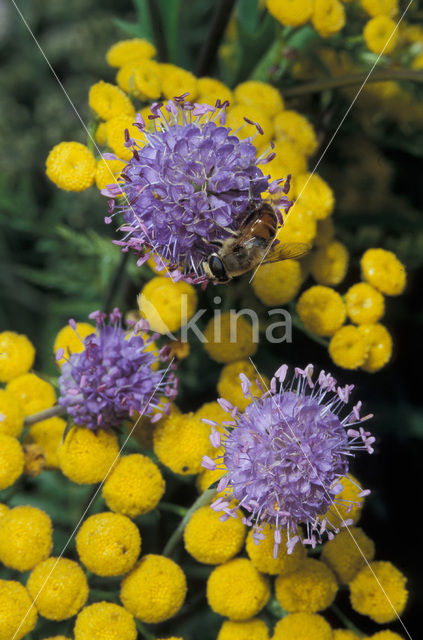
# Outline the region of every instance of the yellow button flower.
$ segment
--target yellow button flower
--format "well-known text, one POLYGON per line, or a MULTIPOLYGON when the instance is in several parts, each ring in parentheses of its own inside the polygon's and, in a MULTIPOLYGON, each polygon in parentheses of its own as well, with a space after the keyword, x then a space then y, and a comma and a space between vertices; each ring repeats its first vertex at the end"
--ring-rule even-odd
POLYGON ((52 548, 52 524, 48 515, 40 509, 30 506, 17 506, 7 512, 2 520, 0 530, 0 560, 6 566, 19 571, 25 571, 33 569, 37 564, 48 557, 52 548))
MULTIPOLYGON (((286 168, 288 173, 292 174, 295 177, 305 172, 307 167, 307 162, 305 156, 297 145, 290 140, 286 139, 287 140, 279 140, 275 142, 273 151, 276 155, 276 158, 265 166, 265 169, 269 168, 270 171, 273 162, 282 162, 286 168)), ((282 175, 278 177, 285 177, 282 175)))
POLYGON ((389 630, 384 630, 376 633, 372 635, 367 637, 367 640, 403 640, 403 637, 396 633, 389 630))
POLYGON ((312 22, 313 26, 320 35, 325 38, 329 37, 339 32, 345 25, 345 10, 343 4, 338 0, 315 0, 313 9, 312 22))
POLYGON ((56 394, 52 385, 32 373, 28 373, 15 378, 8 383, 6 389, 15 396, 19 402, 25 416, 28 416, 53 406, 56 400, 56 394))
POLYGON ((365 252, 361 259, 361 267, 363 278, 385 295, 394 296, 399 295, 404 291, 406 283, 406 272, 404 266, 392 252, 380 248, 376 249, 370 249, 365 252))
POLYGON ((212 565, 226 562, 235 556, 242 548, 246 533, 246 527, 242 522, 239 512, 235 518, 230 518, 223 523, 220 519, 221 514, 216 512, 209 506, 204 506, 196 511, 192 516, 184 531, 184 542, 186 551, 199 562, 212 565))
POLYGON ((81 353, 84 349, 84 338, 96 332, 96 330, 94 326, 88 323, 82 322, 78 322, 76 325, 76 331, 68 324, 63 327, 57 334, 54 341, 53 352, 56 354, 59 349, 64 349, 64 357, 57 362, 61 366, 72 353, 81 353))
POLYGON ((59 467, 59 463, 58 459, 57 450, 61 443, 63 438, 63 434, 66 426, 66 421, 59 417, 55 416, 46 420, 38 422, 31 426, 28 433, 25 438, 25 443, 30 444, 37 444, 42 448, 45 459, 45 467, 51 469, 55 469, 59 467))
POLYGON ((266 0, 266 6, 270 14, 274 16, 282 25, 294 27, 305 24, 308 21, 312 14, 313 5, 312 0, 286 0, 282 2, 279 0, 266 0))
MULTIPOLYGON (((211 401, 213 402, 204 403, 195 413, 196 419, 202 420, 203 418, 215 421, 221 425, 223 421, 230 420, 230 414, 223 409, 217 401, 211 401)), ((253 365, 248 361, 240 361, 237 363, 233 363, 223 368, 220 378, 222 378, 223 371, 229 367, 243 363, 248 370, 253 365)), ((219 382, 218 384, 218 391, 220 396, 224 397, 219 389, 219 382)), ((240 370, 245 372, 245 367, 240 370)), ((232 376, 230 378, 232 381, 232 376)))
POLYGON ((249 106, 243 104, 236 104, 230 106, 227 112, 226 126, 232 129, 233 133, 240 139, 243 139, 255 136, 254 143, 257 147, 267 147, 273 135, 273 125, 270 119, 265 112, 257 107, 249 106), (244 118, 247 118, 253 122, 259 124, 264 134, 258 133, 256 125, 247 123, 244 118))
POLYGON ((262 620, 257 618, 240 622, 229 620, 224 621, 217 636, 217 640, 270 640, 269 631, 266 623, 262 620))
POLYGON ((222 104, 225 100, 232 104, 233 100, 232 91, 223 83, 215 78, 207 77, 202 77, 197 80, 198 102, 207 104, 214 106, 219 98, 222 104))
POLYGON ((369 50, 376 54, 388 54, 392 52, 396 45, 398 37, 398 32, 396 29, 396 22, 386 15, 378 15, 370 19, 365 26, 363 32, 364 39, 369 50))
POLYGON ((389 562, 377 561, 365 567, 358 573, 350 584, 350 599, 352 608, 359 613, 368 616, 380 625, 396 620, 397 615, 401 615, 406 605, 408 594, 406 587, 406 578, 400 571, 389 562))
POLYGON ((107 121, 106 128, 107 143, 118 158, 129 162, 133 156, 131 149, 125 146, 125 130, 128 130, 129 136, 135 140, 139 146, 143 146, 145 143, 145 138, 143 133, 138 128, 133 125, 134 118, 124 115, 120 115, 114 117, 107 121))
POLYGON ((161 333, 173 332, 176 331, 186 324, 195 313, 197 305, 197 295, 194 287, 190 284, 182 281, 174 282, 168 277, 162 276, 158 276, 151 279, 143 288, 138 298, 138 303, 140 311, 143 317, 147 319, 152 330, 161 333))
POLYGON ((160 64, 160 74, 162 85, 162 93, 166 99, 172 99, 185 93, 188 93, 187 99, 191 101, 195 99, 198 93, 196 77, 188 71, 172 64, 160 64))
POLYGON ((139 454, 132 454, 121 458, 105 481, 102 491, 103 497, 107 505, 111 510, 133 518, 153 510, 159 502, 165 490, 165 482, 159 468, 149 457, 139 454))
POLYGON ((332 630, 330 626, 324 618, 317 614, 300 612, 291 614, 278 621, 274 629, 274 634, 272 640, 333 640, 332 630))
POLYGON ((89 94, 89 105, 94 112, 102 119, 106 121, 114 117, 121 115, 125 115, 134 118, 135 116, 135 110, 128 96, 117 86, 104 81, 100 81, 90 87, 89 94))
POLYGON ((347 313, 352 322, 356 324, 371 324, 375 323, 383 316, 385 309, 385 304, 383 295, 372 286, 364 282, 356 284, 349 288, 346 294, 346 307, 347 313))
POLYGON ((121 67, 125 64, 136 60, 152 58, 156 55, 156 48, 147 40, 139 38, 120 40, 109 48, 106 54, 106 60, 109 65, 113 67, 121 67))
POLYGON ((345 320, 346 316, 345 305, 340 295, 332 289, 324 286, 317 285, 311 287, 302 293, 298 301, 297 306, 297 311, 307 330, 320 336, 332 336, 341 327, 345 320))
POLYGON ((170 416, 164 420, 156 429, 153 436, 153 445, 154 451, 161 463, 168 467, 175 473, 183 475, 200 473, 202 469, 201 462, 204 455, 209 455, 212 449, 209 439, 210 427, 199 419, 192 413, 170 416))
POLYGON ((344 279, 347 271, 349 256, 347 248, 341 243, 337 241, 333 241, 320 248, 312 255, 310 267, 312 275, 319 285, 336 286, 344 279))
POLYGON ((349 583, 362 568, 369 562, 373 560, 375 550, 375 546, 373 542, 365 533, 361 528, 351 526, 348 530, 344 529, 331 540, 327 541, 323 547, 322 558, 330 567, 335 573, 340 583, 349 583))
POLYGON ((279 228, 276 237, 281 243, 293 243, 298 242, 308 244, 312 242, 316 235, 317 226, 314 216, 297 200, 290 209, 285 219, 283 226, 279 228))
POLYGON ((325 609, 331 605, 336 595, 338 589, 336 579, 332 571, 321 561, 311 558, 307 558, 301 563, 299 567, 290 573, 278 576, 275 581, 275 595, 282 608, 290 613, 295 612, 303 612, 314 613, 325 609))
POLYGON ((35 356, 35 349, 32 344, 26 336, 12 331, 5 331, 0 333, 0 382, 6 383, 13 379, 26 373, 32 367, 35 356))
MULTIPOLYGON (((156 422, 152 423, 150 417, 145 415, 140 418, 135 414, 132 420, 137 424, 133 430, 133 423, 128 422, 127 427, 130 432, 132 429, 132 437, 140 444, 142 449, 147 450, 151 450, 153 447, 153 434, 158 424, 167 419, 167 415, 163 413, 161 418, 156 422)), ((181 411, 173 401, 170 406, 170 410, 169 415, 180 415, 181 411)), ((161 406, 168 403, 167 398, 165 401, 161 401, 161 406)), ((157 411, 155 408, 153 414, 157 411)))
POLYGON ((295 187, 295 191, 299 202, 314 216, 316 220, 320 220, 329 216, 333 210, 335 202, 333 191, 325 181, 317 174, 305 173, 296 176, 295 187))
MULTIPOLYGON (((161 94, 160 65, 153 60, 144 60, 130 61, 122 67, 117 74, 116 81, 120 88, 124 91, 133 95, 143 101, 149 101, 157 99, 161 94)), ((148 105, 148 114, 141 110, 141 114, 147 122, 147 115, 152 114, 148 105)))
POLYGON ((358 481, 351 473, 339 480, 343 488, 341 492, 336 497, 335 503, 328 511, 325 517, 336 526, 339 526, 340 522, 344 520, 352 520, 355 525, 358 521, 362 512, 363 499, 358 496, 363 490, 358 481))
POLYGON ((16 581, 8 580, 0 580, 0 640, 20 640, 34 629, 37 621, 37 611, 27 591, 23 585, 16 581))
POLYGON ((57 450, 60 469, 64 475, 77 484, 89 484, 101 482, 109 472, 112 466, 117 460, 119 452, 118 440, 114 432, 110 432, 100 429, 95 433, 84 427, 74 426, 68 433, 64 441, 57 450))
POLYGON ((111 184, 118 184, 117 178, 125 165, 124 161, 118 160, 110 160, 100 159, 97 164, 95 180, 97 188, 100 190, 111 184))
POLYGON ((37 565, 28 578, 27 588, 31 596, 36 602, 36 607, 41 616, 50 620, 61 621, 69 618, 75 615, 85 603, 88 597, 88 584, 84 573, 78 563, 66 558, 57 558, 51 557, 37 565))
POLYGON ((279 91, 274 87, 266 83, 257 81, 250 80, 242 83, 237 86, 234 91, 235 100, 238 104, 258 108, 270 118, 275 116, 283 110, 283 100, 279 91))
POLYGON ((347 325, 338 329, 331 339, 329 345, 329 353, 334 363, 339 366, 346 369, 356 369, 364 364, 368 351, 368 347, 366 341, 361 334, 358 328, 352 325, 347 325))
POLYGON ((185 574, 179 566, 173 560, 159 555, 150 554, 143 557, 135 569, 124 578, 121 588, 120 598, 125 607, 129 611, 137 618, 146 623, 155 623, 167 620, 175 615, 183 605, 187 589, 185 574))
POLYGON ((20 443, 16 438, 0 432, 0 490, 7 488, 12 485, 22 475, 24 468, 24 454, 20 443))
POLYGON ((131 92, 137 99, 144 101, 150 101, 159 97, 162 91, 162 84, 160 78, 159 66, 152 62, 148 63, 144 62, 135 66, 132 78, 133 82, 133 86, 131 92))
POLYGON ((263 530, 265 538, 255 545, 252 528, 248 534, 246 542, 246 551, 251 561, 258 571, 272 575, 284 575, 297 569, 306 557, 306 550, 302 544, 296 544, 291 554, 288 554, 286 545, 287 539, 286 533, 282 532, 282 539, 276 560, 273 556, 274 544, 274 532, 269 526, 265 526, 263 530))
POLYGON ((17 437, 21 434, 23 427, 24 414, 18 401, 13 394, 3 389, 0 389, 0 434, 5 434, 10 436, 17 437))
POLYGON ((368 349, 366 358, 362 366, 365 371, 372 373, 379 370, 388 363, 392 355, 392 337, 384 325, 380 324, 364 324, 357 327, 366 343, 368 349))
POLYGON ((361 5, 366 12, 371 16, 374 17, 378 15, 385 15, 391 17, 395 16, 398 12, 398 0, 361 0, 361 5))
POLYGON ((91 516, 83 523, 76 536, 76 546, 79 557, 88 570, 100 576, 117 576, 128 572, 136 564, 141 548, 141 539, 137 526, 128 518, 120 514, 105 512, 91 516))
POLYGON ((289 140, 295 144, 306 157, 310 156, 314 154, 317 148, 317 138, 313 127, 307 119, 299 113, 293 110, 285 110, 275 116, 273 123, 274 125, 276 140, 289 140))
MULTIPOLYGON (((242 411, 250 404, 250 400, 244 396, 241 385, 240 374, 246 375, 252 383, 250 390, 254 397, 260 397, 268 388, 270 383, 267 377, 259 375, 255 368, 249 360, 239 360, 228 364, 222 368, 217 387, 218 395, 227 400, 242 411), (264 391, 259 388, 256 381, 258 379, 264 391)), ((230 414, 225 412, 227 417, 222 417, 223 420, 230 420, 230 414)), ((208 418, 217 421, 213 416, 208 418)), ((207 418, 209 416, 205 415, 201 417, 207 418)))
POLYGON ((243 317, 238 315, 234 312, 227 312, 214 317, 209 321, 205 330, 204 335, 207 341, 203 346, 212 359, 221 363, 228 363, 254 355, 257 349, 258 336, 254 334, 253 329, 248 321, 243 317))
POLYGON ((251 562, 244 558, 236 558, 215 568, 210 575, 207 584, 207 599, 212 610, 235 621, 244 621, 258 614, 267 603, 270 596, 270 587, 268 578, 258 572, 251 562))
POLYGON ((76 142, 61 142, 50 151, 46 161, 46 175, 55 185, 64 190, 77 192, 82 191, 90 187, 94 182, 96 167, 96 162, 94 157, 90 150, 83 144, 76 142))
POLYGON ((104 122, 100 122, 97 127, 95 133, 94 138, 97 144, 102 146, 106 146, 107 144, 107 130, 106 123, 104 122))
POLYGON ((268 306, 279 305, 283 305, 291 301, 297 294, 302 282, 302 276, 300 264, 297 260, 289 259, 287 260, 261 265, 255 273, 252 283, 253 289, 259 300, 268 306))
POLYGON ((136 640, 138 634, 133 616, 121 606, 108 602, 97 602, 84 608, 77 616, 74 629, 74 640, 136 640))

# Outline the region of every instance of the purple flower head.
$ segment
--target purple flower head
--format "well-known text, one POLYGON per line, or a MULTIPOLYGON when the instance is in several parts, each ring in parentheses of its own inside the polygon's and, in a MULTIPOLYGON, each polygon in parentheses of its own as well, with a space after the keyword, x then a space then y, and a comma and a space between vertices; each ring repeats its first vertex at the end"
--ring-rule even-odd
MULTIPOLYGON (((182 97, 166 103, 152 105, 149 127, 139 115, 135 124, 140 129, 140 140, 135 140, 126 135, 126 145, 132 149, 133 157, 123 169, 117 184, 106 187, 102 193, 113 198, 122 194, 126 197, 118 200, 116 210, 114 200, 109 201, 109 214, 105 221, 110 224, 112 212, 121 212, 125 222, 121 229, 126 234, 122 241, 116 241, 124 250, 133 249, 140 257, 138 264, 142 264, 151 255, 157 258, 158 266, 164 268, 160 258, 168 262, 168 272, 173 278, 196 282, 207 281, 202 264, 217 247, 213 243, 225 240, 237 231, 250 210, 262 202, 261 194, 267 190, 280 192, 279 206, 287 210, 291 204, 283 193, 282 180, 270 181, 258 166, 273 158, 264 154, 258 159, 251 138, 241 140, 224 123, 227 103, 221 104, 219 100, 215 107, 185 102, 182 97)), ((262 128, 255 122, 258 135, 262 128)))
MULTIPOLYGON (((155 336, 149 337, 145 332, 147 326, 145 320, 135 324, 129 332, 122 327, 120 310, 114 309, 106 323, 107 315, 98 311, 90 314, 90 318, 96 321, 97 327, 96 333, 89 335, 83 340, 84 350, 80 353, 71 354, 62 367, 62 374, 59 379, 60 393, 59 402, 78 425, 83 425, 91 429, 116 427, 135 412, 150 416, 154 409, 165 409, 159 402, 159 397, 171 399, 176 395, 177 380, 171 366, 161 371, 157 365, 158 361, 166 356, 163 350, 159 354, 150 349, 155 336)), ((76 325, 70 322, 76 332, 76 325)), ((60 357, 64 356, 61 349, 60 357)))
MULTIPOLYGON (((371 416, 360 417, 361 403, 348 408, 351 386, 339 387, 332 376, 322 371, 316 382, 312 380, 313 368, 310 364, 304 370, 296 369, 292 380, 285 382, 287 368, 285 364, 276 373, 271 382, 270 390, 260 397, 252 397, 245 375, 242 384, 244 395, 252 400, 242 414, 225 401, 220 406, 231 412, 232 422, 225 422, 223 441, 224 454, 214 461, 209 458, 203 460, 203 466, 210 469, 223 468, 227 471, 219 483, 218 490, 228 489, 227 499, 220 497, 211 507, 224 512, 222 519, 229 517, 241 506, 249 515, 244 517, 245 525, 254 526, 254 537, 257 542, 261 539, 264 526, 269 525, 274 532, 274 556, 277 556, 282 530, 286 534, 288 553, 292 552, 297 541, 314 546, 326 530, 330 539, 340 530, 331 521, 327 513, 330 508, 336 512, 337 506, 346 502, 337 498, 343 487, 339 481, 348 474, 350 460, 356 450, 365 449, 371 454, 374 439, 360 424, 371 416), (229 503, 234 497, 240 504, 235 507, 229 503)), ((211 437, 215 447, 220 445, 219 436, 214 430, 211 437)), ((351 520, 342 520, 341 526, 352 524, 351 520)), ((360 498, 368 493, 362 491, 360 498)), ((353 502, 346 507, 352 508, 353 502)))

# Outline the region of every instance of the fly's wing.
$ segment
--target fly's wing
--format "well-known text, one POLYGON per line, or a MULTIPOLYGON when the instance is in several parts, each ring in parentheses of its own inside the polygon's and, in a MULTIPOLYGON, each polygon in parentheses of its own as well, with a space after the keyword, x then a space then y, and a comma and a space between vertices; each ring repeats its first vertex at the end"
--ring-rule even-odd
POLYGON ((281 243, 275 246, 275 248, 271 250, 261 264, 264 264, 276 262, 288 259, 297 259, 302 257, 306 255, 311 249, 311 245, 306 243, 299 243, 294 242, 290 243, 281 243))

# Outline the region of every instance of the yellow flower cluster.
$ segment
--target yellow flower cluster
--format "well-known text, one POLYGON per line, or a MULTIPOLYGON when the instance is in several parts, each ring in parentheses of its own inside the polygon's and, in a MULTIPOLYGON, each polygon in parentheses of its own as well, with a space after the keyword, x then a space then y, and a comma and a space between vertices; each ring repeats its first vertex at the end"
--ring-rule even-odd
POLYGON ((116 433, 102 429, 95 433, 91 430, 84 427, 74 426, 68 432, 65 439, 60 445, 57 450, 59 466, 63 474, 74 483, 81 484, 91 484, 103 481, 113 465, 119 458, 119 446, 116 433))
POLYGON ((163 556, 149 554, 142 557, 141 561, 123 580, 120 593, 120 598, 126 610, 143 622, 156 623, 167 620, 175 615, 181 608, 185 599, 187 588, 185 575, 181 568, 172 560, 163 556))
POLYGON ((115 512, 133 518, 153 510, 157 505, 162 497, 165 490, 165 482, 159 468, 149 457, 139 454, 133 454, 121 457, 107 478, 102 489, 102 495, 108 507, 115 512))
MULTIPOLYGON (((380 248, 366 250, 361 259, 361 266, 363 282, 351 286, 343 297, 329 286, 315 285, 303 292, 297 303, 297 311, 306 329, 317 336, 330 337, 329 354, 336 365, 348 369, 361 368, 368 372, 376 372, 388 363, 392 354, 392 339, 387 329, 379 321, 385 312, 385 302, 384 295, 393 296, 399 295, 404 291, 406 283, 406 274, 404 266, 392 252, 380 248), (347 318, 354 324, 344 325, 347 318)), ((311 259, 311 271, 317 269, 313 259, 323 250, 319 249, 311 259)), ((333 256, 339 250, 334 246, 340 243, 333 242, 323 249, 333 248, 333 256)), ((335 285, 337 280, 332 280, 329 284, 335 285)))
POLYGON ((251 561, 245 558, 235 558, 215 568, 210 575, 207 584, 207 599, 212 610, 221 615, 236 621, 243 621, 256 616, 267 603, 270 597, 270 585, 267 577, 257 571, 251 561))
POLYGON ((325 38, 329 37, 341 31, 345 24, 345 11, 342 2, 338 0, 301 0, 289 0, 285 2, 281 2, 278 0, 266 0, 266 5, 268 10, 282 25, 287 26, 296 27, 304 24, 311 20, 313 26, 320 35, 325 38))
POLYGON ((70 559, 50 557, 36 566, 28 578, 27 587, 29 593, 36 602, 36 607, 41 616, 49 620, 61 621, 76 615, 85 603, 88 597, 88 584, 84 573, 79 565, 70 559))
POLYGON ((40 562, 47 559, 52 549, 52 524, 48 515, 40 509, 30 506, 17 506, 7 512, 1 519, 0 536, 0 561, 7 567, 20 571, 27 571, 32 569, 40 562))
POLYGON ((89 571, 100 576, 115 576, 124 574, 133 568, 138 558, 141 547, 141 538, 137 526, 126 516, 116 513, 104 512, 89 517, 82 525, 76 537, 76 545, 79 558, 89 571))
POLYGON ((204 347, 207 352, 214 361, 221 363, 228 363, 254 355, 257 349, 258 336, 256 336, 250 323, 242 316, 231 311, 220 314, 218 312, 208 323, 204 331, 204 336, 206 340, 204 347))
POLYGON ((141 314, 147 320, 152 331, 164 334, 178 330, 189 321, 196 311, 197 303, 197 294, 195 289, 192 285, 182 281, 174 282, 168 277, 162 276, 158 276, 151 279, 143 288, 138 298, 138 303, 141 314))
POLYGON ((331 605, 336 595, 338 589, 335 576, 331 570, 322 562, 316 559, 308 558, 303 561, 298 568, 291 572, 286 574, 277 576, 275 583, 275 594, 278 601, 284 610, 288 612, 303 612, 314 613, 325 609, 331 605))
MULTIPOLYGON (((242 391, 239 375, 244 374, 252 383, 250 390, 253 397, 261 396, 268 388, 270 383, 267 377, 258 374, 252 363, 249 360, 243 359, 228 364, 223 367, 220 374, 217 386, 217 390, 220 397, 229 401, 233 406, 237 406, 243 412, 251 400, 245 397, 242 391)), ((216 417, 204 414, 202 417, 221 422, 221 420, 229 420, 228 414, 219 406, 221 419, 216 419, 216 417)))
POLYGON ((137 632, 134 619, 130 612, 118 605, 108 602, 97 602, 82 609, 76 619, 74 630, 74 640, 104 640, 105 637, 109 640, 136 640, 137 636, 137 632))
POLYGON ((0 580, 0 640, 9 640, 12 638, 19 640, 31 632, 35 627, 37 620, 37 610, 32 604, 32 600, 26 588, 18 582, 13 580, 0 580))
POLYGON ((184 542, 187 552, 199 562, 206 564, 221 564, 233 558, 242 549, 246 533, 246 528, 241 519, 239 512, 236 517, 224 522, 220 521, 220 514, 212 510, 208 505, 199 509, 194 513, 184 531, 184 542))

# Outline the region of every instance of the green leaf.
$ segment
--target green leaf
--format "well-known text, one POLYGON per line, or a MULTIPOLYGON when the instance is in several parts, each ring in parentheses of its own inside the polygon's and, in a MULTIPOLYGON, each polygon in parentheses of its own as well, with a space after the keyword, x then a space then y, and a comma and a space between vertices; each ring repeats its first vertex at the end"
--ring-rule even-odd
POLYGON ((158 0, 158 7, 161 17, 169 60, 169 62, 176 64, 179 62, 179 55, 181 46, 180 35, 180 29, 179 20, 181 5, 181 0, 158 0))

